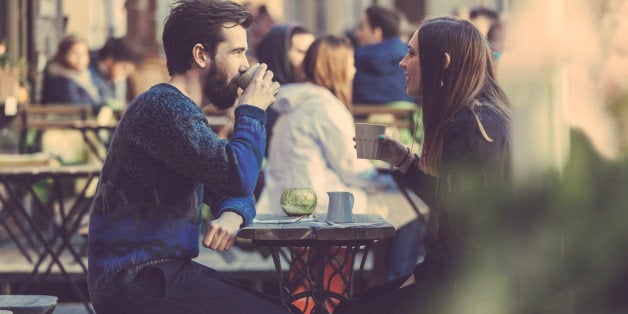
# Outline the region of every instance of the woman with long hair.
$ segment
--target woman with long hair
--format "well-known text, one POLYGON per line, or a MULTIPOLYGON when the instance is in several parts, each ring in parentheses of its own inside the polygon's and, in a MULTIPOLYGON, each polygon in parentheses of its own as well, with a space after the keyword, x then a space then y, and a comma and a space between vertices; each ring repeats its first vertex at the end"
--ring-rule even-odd
POLYGON ((424 140, 420 157, 397 141, 385 137, 380 139, 382 147, 380 159, 397 166, 403 181, 432 208, 428 223, 430 235, 425 259, 416 266, 413 273, 362 293, 357 305, 351 309, 351 313, 418 313, 443 304, 433 304, 440 301, 453 302, 459 288, 465 286, 461 282, 460 270, 472 263, 473 257, 483 253, 472 220, 482 216, 482 208, 502 195, 503 188, 507 187, 510 158, 510 103, 495 79, 493 59, 488 44, 479 31, 468 21, 451 17, 439 17, 425 20, 409 41, 408 52, 399 64, 406 72, 407 95, 420 98, 423 109, 424 140))

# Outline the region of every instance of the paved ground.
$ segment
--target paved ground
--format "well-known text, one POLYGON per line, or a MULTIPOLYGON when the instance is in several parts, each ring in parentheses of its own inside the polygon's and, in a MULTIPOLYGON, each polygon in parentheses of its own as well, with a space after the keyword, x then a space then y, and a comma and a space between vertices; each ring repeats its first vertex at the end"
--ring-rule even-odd
MULTIPOLYGON (((225 276, 252 286, 256 289, 271 294, 276 294, 276 278, 272 259, 267 252, 254 249, 250 243, 242 242, 239 247, 233 247, 231 251, 223 252, 213 251, 200 246, 200 256, 194 260, 218 270, 225 276)), ((6 243, 0 246, 0 277, 5 273, 23 273, 26 279, 32 267, 15 247, 6 243)), ((88 313, 83 304, 76 300, 65 300, 62 299, 55 309, 54 314, 81 314, 88 313)), ((60 296, 66 289, 70 296, 72 291, 65 285, 60 288, 49 288, 51 292, 43 293, 60 296)), ((75 264, 67 269, 77 273, 81 270, 76 263, 71 261, 69 254, 61 256, 68 261, 63 264, 75 264)), ((372 254, 370 254, 364 269, 372 269, 372 254)), ((287 270, 287 263, 282 262, 283 269, 287 270)), ((53 271, 59 272, 54 266, 53 271)))

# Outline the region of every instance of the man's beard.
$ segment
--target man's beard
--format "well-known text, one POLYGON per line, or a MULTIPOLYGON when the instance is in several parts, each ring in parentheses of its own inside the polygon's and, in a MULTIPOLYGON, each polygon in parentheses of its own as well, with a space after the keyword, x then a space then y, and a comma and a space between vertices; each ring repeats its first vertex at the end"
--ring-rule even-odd
POLYGON ((204 81, 204 94, 208 97, 211 104, 212 104, 217 108, 222 110, 227 109, 233 106, 238 96, 238 88, 234 81, 229 79, 227 75, 219 69, 216 63, 213 63, 211 68, 204 81))

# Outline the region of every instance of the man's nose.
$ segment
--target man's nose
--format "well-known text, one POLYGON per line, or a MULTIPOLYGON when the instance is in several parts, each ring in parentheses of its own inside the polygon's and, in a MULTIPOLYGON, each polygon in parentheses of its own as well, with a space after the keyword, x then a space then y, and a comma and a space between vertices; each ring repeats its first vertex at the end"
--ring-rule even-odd
POLYGON ((238 69, 239 73, 243 73, 247 71, 250 67, 250 65, 248 61, 248 60, 246 61, 240 65, 238 69))

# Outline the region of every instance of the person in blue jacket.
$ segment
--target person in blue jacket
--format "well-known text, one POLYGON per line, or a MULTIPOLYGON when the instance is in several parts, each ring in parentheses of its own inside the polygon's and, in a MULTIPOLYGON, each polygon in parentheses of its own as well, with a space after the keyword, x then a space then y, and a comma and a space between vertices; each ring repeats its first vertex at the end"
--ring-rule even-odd
POLYGON ((99 50, 91 52, 91 61, 89 67, 90 72, 104 104, 116 107, 124 107, 127 103, 125 100, 125 95, 119 95, 116 85, 120 82, 125 82, 128 77, 135 71, 137 66, 142 62, 144 55, 142 51, 127 37, 119 37, 121 38, 110 37, 99 50))
POLYGON ((263 63, 239 98, 235 78, 248 69, 246 31, 253 17, 243 6, 232 1, 214 0, 185 0, 173 7, 164 27, 163 42, 170 78, 169 82, 156 85, 138 96, 129 104, 118 125, 103 167, 91 211, 88 242, 88 285, 91 301, 97 313, 289 313, 272 299, 252 289, 246 289, 222 277, 216 270, 192 261, 198 255, 203 203, 209 205, 213 218, 202 240, 203 246, 218 251, 230 249, 240 228, 251 223, 255 214, 253 192, 265 150, 265 109, 275 101, 272 74, 263 63), (223 110, 234 105, 236 101, 234 133, 230 140, 220 139, 212 130, 200 108, 210 103, 223 110))
POLYGON ((357 44, 355 51, 355 62, 356 72, 353 82, 353 103, 378 104, 402 101, 415 102, 413 98, 406 94, 405 75, 403 70, 397 65, 407 51, 407 44, 403 42, 399 36, 400 18, 395 12, 383 7, 375 5, 366 9, 365 14, 362 18, 358 27, 354 33, 357 44))

